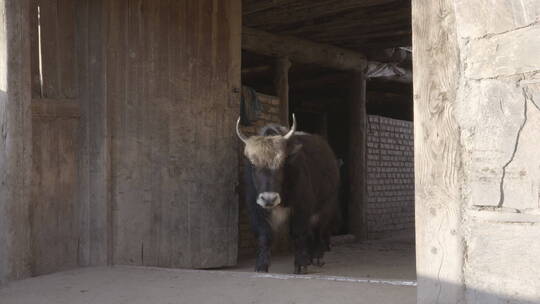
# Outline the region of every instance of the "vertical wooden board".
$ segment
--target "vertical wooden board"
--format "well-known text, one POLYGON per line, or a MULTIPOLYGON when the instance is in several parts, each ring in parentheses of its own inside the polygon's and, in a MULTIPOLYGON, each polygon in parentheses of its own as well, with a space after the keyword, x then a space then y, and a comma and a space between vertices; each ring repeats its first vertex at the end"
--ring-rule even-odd
POLYGON ((79 119, 59 119, 57 122, 57 131, 59 137, 57 167, 59 168, 58 191, 60 195, 59 210, 59 225, 57 226, 58 232, 61 236, 63 249, 60 255, 61 269, 69 268, 78 266, 78 252, 79 220, 78 216, 79 212, 79 203, 77 199, 77 167, 79 147, 77 142, 79 123, 79 119))
POLYGON ((0 52, 0 127, 2 134, 0 141, 0 244, 0 284, 10 280, 21 279, 31 274, 29 267, 31 263, 30 258, 29 238, 30 234, 29 219, 29 205, 31 197, 32 151, 31 82, 30 32, 29 27, 30 3, 26 1, 10 1, 0 0, 0 42, 3 46, 0 52))
POLYGON ((461 211, 461 180, 462 182, 460 131, 454 112, 458 84, 459 68, 459 52, 457 44, 454 4, 452 0, 435 1, 425 0, 413 0, 412 5, 414 92, 415 207, 417 272, 418 282, 418 303, 463 303, 463 262, 464 258, 463 243, 460 229, 462 224, 461 211))
POLYGON ((79 231, 77 189, 77 146, 75 142, 78 131, 78 119, 46 118, 36 117, 33 121, 33 153, 34 157, 33 162, 32 197, 30 223, 31 229, 32 263, 32 270, 34 275, 49 273, 78 266, 78 239, 79 231))
POLYGON ((170 183, 170 209, 164 209, 163 213, 168 211, 168 216, 164 218, 166 222, 170 222, 170 226, 162 227, 169 232, 163 234, 163 242, 168 244, 169 252, 163 246, 162 261, 169 260, 169 266, 176 267, 190 265, 191 254, 190 250, 188 200, 190 189, 189 177, 186 173, 192 166, 188 149, 193 143, 193 134, 192 121, 184 119, 178 119, 190 111, 192 105, 191 100, 190 74, 192 69, 188 55, 189 51, 187 44, 187 34, 192 24, 187 17, 189 1, 172 1, 170 5, 169 54, 170 66, 169 70, 170 96, 169 133, 171 137, 169 144, 168 156, 169 160, 168 165, 167 183, 170 183))
POLYGON ((110 214, 110 133, 108 121, 108 102, 106 98, 105 41, 104 37, 105 33, 105 9, 103 0, 93 0, 88 2, 89 23, 88 32, 88 80, 87 84, 88 100, 88 127, 91 133, 89 137, 88 147, 89 159, 89 199, 90 205, 88 217, 89 218, 90 260, 90 265, 101 265, 109 263, 111 259, 110 214))
MULTIPOLYGON (((30 208, 32 210, 30 219, 31 233, 32 265, 32 273, 46 272, 40 266, 44 264, 42 261, 47 259, 43 250, 44 236, 50 233, 45 225, 48 214, 46 213, 50 208, 54 184, 52 176, 42 176, 44 172, 50 171, 51 165, 51 160, 50 155, 54 155, 54 151, 52 151, 51 146, 50 122, 46 121, 33 120, 34 127, 33 134, 41 136, 33 138, 33 165, 34 169, 33 176, 33 186, 36 190, 32 192, 36 197, 32 197, 30 208), (40 129, 39 133, 35 131, 40 129)), ((46 245, 49 240, 45 240, 46 245)))
MULTIPOLYGON (((144 249, 143 236, 146 229, 146 220, 150 210, 144 206, 144 189, 141 181, 142 177, 141 171, 143 166, 141 152, 143 116, 141 107, 142 89, 145 77, 143 68, 142 51, 144 42, 142 37, 143 33, 142 14, 143 0, 130 0, 127 9, 127 28, 125 32, 127 44, 127 48, 120 47, 118 56, 126 56, 126 71, 108 71, 107 76, 108 80, 119 83, 126 82, 125 99, 117 98, 109 100, 116 112, 125 114, 114 116, 112 126, 120 125, 118 129, 114 129, 116 150, 114 148, 112 158, 114 165, 113 205, 115 209, 114 224, 114 257, 115 263, 143 265, 144 249), (120 119, 119 123, 114 122, 120 119)), ((122 8, 118 5, 119 1, 112 1, 118 4, 109 11, 109 20, 119 19, 122 8)), ((115 91, 114 86, 108 96, 115 91)), ((114 50, 111 46, 109 52, 114 50)))
POLYGON ((42 94, 41 89, 40 63, 39 36, 39 31, 38 24, 39 26, 38 13, 38 4, 39 0, 30 0, 30 10, 29 14, 30 18, 30 40, 31 60, 30 67, 31 65, 32 88, 32 98, 40 98, 42 94))
MULTIPOLYGON (((107 16, 107 73, 108 77, 107 90, 107 98, 109 106, 110 124, 112 140, 111 145, 111 158, 118 152, 123 149, 119 141, 125 134, 124 124, 126 120, 126 111, 121 107, 126 103, 127 89, 127 80, 120 75, 125 75, 128 58, 125 54, 128 50, 127 47, 128 39, 127 35, 128 9, 129 2, 120 0, 107 1, 106 10, 109 12, 107 16)), ((128 176, 125 172, 126 167, 123 163, 111 161, 111 198, 110 202, 112 211, 112 223, 110 232, 113 242, 118 239, 116 226, 118 222, 116 219, 116 210, 118 210, 117 199, 119 192, 117 180, 128 176)), ((113 252, 111 263, 115 263, 114 254, 113 252)))
POLYGON ((158 29, 160 22, 159 5, 162 0, 146 2, 143 12, 144 28, 148 43, 144 43, 144 58, 145 74, 150 76, 145 84, 144 98, 141 102, 144 115, 143 119, 146 123, 143 132, 144 150, 143 185, 145 188, 145 203, 149 209, 148 218, 148 228, 149 230, 145 236, 144 243, 146 247, 143 264, 151 266, 157 266, 159 259, 159 243, 161 223, 161 199, 162 193, 160 188, 161 182, 161 176, 159 173, 160 164, 154 152, 159 151, 163 144, 156 141, 163 132, 159 129, 163 118, 158 117, 159 108, 165 99, 159 100, 156 96, 157 83, 160 79, 159 74, 167 74, 166 70, 157 71, 157 57, 163 54, 158 54, 158 36, 167 34, 165 33, 160 33, 158 29))
POLYGON ((78 167, 78 184, 79 224, 79 266, 90 266, 90 225, 89 220, 90 210, 89 192, 90 187, 89 170, 90 166, 89 159, 89 137, 90 133, 89 124, 89 107, 90 105, 88 83, 89 79, 88 68, 88 60, 89 56, 88 47, 88 0, 76 1, 76 40, 75 40, 77 56, 77 78, 79 90, 78 93, 79 97, 78 100, 81 111, 77 144, 79 148, 78 167))
POLYGON ((222 124, 219 128, 218 137, 223 140, 222 147, 228 153, 221 153, 224 157, 222 167, 227 169, 227 174, 224 179, 225 184, 223 185, 225 194, 228 199, 223 206, 227 215, 225 227, 229 229, 227 242, 237 246, 227 246, 227 262, 230 266, 236 264, 238 255, 238 196, 236 191, 238 183, 238 178, 237 176, 239 165, 237 154, 238 152, 238 140, 234 131, 235 126, 240 107, 241 77, 241 34, 242 20, 241 16, 242 8, 242 1, 231 1, 225 6, 223 2, 219 1, 223 11, 219 16, 219 24, 228 24, 228 26, 217 26, 224 31, 219 34, 221 44, 216 47, 228 51, 223 55, 227 64, 221 63, 223 78, 227 83, 227 87, 223 90, 220 104, 226 109, 222 113, 222 124), (236 181, 233 185, 229 184, 231 181, 236 181))
POLYGON ((29 214, 31 246, 32 263, 31 268, 32 273, 39 273, 38 267, 39 261, 37 261, 41 254, 39 250, 42 246, 38 241, 40 241, 41 228, 43 214, 43 210, 47 210, 50 199, 48 195, 51 195, 45 191, 46 184, 52 181, 42 176, 43 172, 46 172, 49 167, 49 158, 44 156, 43 151, 50 150, 49 143, 50 131, 46 121, 41 121, 38 119, 33 119, 33 125, 32 136, 33 134, 32 151, 33 158, 32 167, 32 173, 31 202, 29 210, 29 214))
MULTIPOLYGON (((232 7, 240 5, 238 0, 227 4, 213 0, 180 2, 165 0, 155 1, 130 1, 127 28, 128 38, 126 72, 108 71, 109 82, 125 80, 126 102, 114 96, 114 111, 126 114, 113 116, 115 139, 113 154, 115 221, 115 261, 119 263, 181 267, 214 267, 233 264, 236 260, 237 203, 234 189, 237 179, 236 143, 233 134, 238 103, 231 102, 232 82, 239 88, 240 66, 236 64, 238 81, 230 81, 231 47, 232 7)), ((234 56, 240 57, 239 24, 234 33, 238 43, 234 56)), ((117 13, 111 10, 109 19, 116 19, 117 13)))
POLYGON ((76 62, 75 41, 75 0, 57 0, 57 55, 59 59, 58 62, 60 90, 58 93, 61 98, 72 99, 78 96, 78 91, 76 77, 76 62))
MULTIPOLYGON (((32 139, 33 169, 30 223, 30 243, 32 255, 31 267, 34 275, 48 273, 76 266, 79 260, 79 235, 78 170, 76 165, 78 161, 79 145, 75 142, 79 134, 78 118, 67 117, 40 116, 38 111, 32 121, 33 133, 32 139)), ((30 35, 30 55, 32 83, 33 102, 40 103, 42 110, 58 101, 68 96, 73 103, 77 102, 74 87, 76 81, 75 48, 75 2, 71 0, 52 1, 45 0, 41 1, 30 1, 31 30, 30 35), (44 67, 43 72, 49 80, 47 89, 42 92, 35 86, 39 86, 39 46, 37 10, 39 5, 41 29, 44 33, 43 40, 43 55, 44 67), (71 84, 70 94, 64 94, 61 89, 69 86, 62 86, 62 74, 71 84), (50 97, 45 100, 40 97, 50 97)))
POLYGON ((40 12, 41 35, 42 49, 42 63, 43 89, 42 96, 46 98, 61 98, 60 66, 61 66, 58 53, 59 41, 59 36, 57 23, 58 21, 58 0, 39 0, 40 12))
POLYGON ((153 37, 152 59, 156 80, 150 88, 151 100, 151 127, 152 131, 151 142, 152 167, 151 172, 152 179, 153 225, 151 243, 156 251, 156 257, 155 264, 159 266, 166 266, 170 264, 173 257, 170 253, 171 243, 165 241, 173 231, 171 211, 168 203, 174 199, 171 195, 174 191, 174 180, 168 180, 169 138, 169 112, 171 107, 169 74, 169 31, 170 21, 169 16, 170 0, 159 0, 153 15, 158 21, 155 25, 153 37))

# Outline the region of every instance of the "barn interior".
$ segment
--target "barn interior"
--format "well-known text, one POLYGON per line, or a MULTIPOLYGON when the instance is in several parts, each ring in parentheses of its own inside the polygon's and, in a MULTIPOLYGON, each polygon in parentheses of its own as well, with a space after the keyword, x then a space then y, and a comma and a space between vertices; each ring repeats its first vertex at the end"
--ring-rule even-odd
MULTIPOLYGON (((252 135, 261 125, 272 122, 288 125, 294 112, 301 130, 320 134, 328 139, 341 165, 342 187, 340 203, 343 221, 334 238, 336 245, 320 274, 414 280, 414 188, 412 149, 411 3, 404 0, 244 0, 219 1, 119 0, 0 0, 5 11, 0 17, 6 25, 0 41, 6 45, 0 63, 10 68, 0 80, 5 82, 0 123, 9 124, 1 137, 0 174, 0 283, 86 267, 118 265, 196 269, 225 268, 251 271, 255 246, 241 196, 242 186, 239 180, 241 144, 234 131, 239 114, 249 114, 253 123, 243 129, 252 135)), ((288 246, 285 235, 276 243, 274 271, 290 273, 288 246)))
MULTIPOLYGON (((335 233, 334 242, 338 248, 328 254, 325 274, 403 279, 415 279, 414 254, 414 190, 412 121, 413 117, 411 33, 411 1, 392 0, 358 1, 300 1, 296 0, 270 1, 244 0, 243 4, 242 63, 242 84, 245 90, 244 102, 261 103, 260 114, 245 130, 249 133, 268 123, 290 124, 292 112, 296 116, 300 130, 321 135, 329 142, 340 164, 342 186, 340 198, 341 222, 335 233), (380 260, 381 250, 388 255, 380 260), (360 267, 359 263, 378 266, 360 267), (256 91, 260 99, 251 97, 256 91), (395 267, 400 270, 387 272, 395 267)), ((241 269, 251 270, 257 243, 251 233, 244 205, 241 201, 239 224, 239 252, 241 269)), ((273 271, 288 273, 292 259, 285 230, 274 246, 278 261, 273 271)))

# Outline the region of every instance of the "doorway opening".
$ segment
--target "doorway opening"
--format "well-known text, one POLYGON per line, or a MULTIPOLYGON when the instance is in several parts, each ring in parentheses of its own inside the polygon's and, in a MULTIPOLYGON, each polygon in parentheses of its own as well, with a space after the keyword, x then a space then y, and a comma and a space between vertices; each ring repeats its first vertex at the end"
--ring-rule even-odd
MULTIPOLYGON (((242 53, 242 85, 251 92, 256 92, 262 106, 258 120, 246 130, 254 134, 258 128, 268 123, 287 124, 280 115, 285 106, 289 115, 295 114, 300 131, 317 134, 326 139, 332 148, 340 167, 341 185, 339 200, 341 219, 332 239, 333 249, 327 255, 327 269, 313 269, 321 274, 415 280, 414 243, 414 176, 412 71, 410 1, 328 1, 321 3, 306 1, 275 1, 271 3, 251 0, 243 0, 243 39, 248 40, 261 33, 265 50, 244 41, 242 53), (333 53, 341 50, 344 58, 365 58, 366 65, 357 70, 331 57, 333 53), (276 63, 284 58, 290 61, 290 67, 286 70, 287 92, 285 99, 280 82, 283 78, 283 68, 276 63), (362 76, 363 83, 353 76, 359 72, 362 76), (363 106, 359 108, 354 105, 363 101, 363 106), (324 55, 319 58, 318 47, 324 55), (287 53, 287 46, 295 51, 287 53)), ((239 257, 241 269, 250 270, 257 244, 250 230, 245 204, 241 196, 239 224, 239 257)), ((290 259, 291 246, 284 231, 273 248, 283 261, 290 259)), ((290 265, 281 266, 278 261, 277 272, 290 272, 290 265)))

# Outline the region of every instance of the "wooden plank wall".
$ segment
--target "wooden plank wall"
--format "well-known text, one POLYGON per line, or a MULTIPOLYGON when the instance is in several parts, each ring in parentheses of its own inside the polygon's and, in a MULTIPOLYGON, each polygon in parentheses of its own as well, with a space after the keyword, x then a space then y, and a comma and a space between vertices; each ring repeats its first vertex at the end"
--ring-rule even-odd
POLYGON ((198 268, 224 266, 236 263, 238 228, 237 224, 238 210, 235 188, 237 181, 237 140, 233 129, 238 114, 240 85, 240 55, 241 5, 239 0, 229 1, 112 0, 107 2, 107 95, 112 140, 111 154, 114 263, 171 267, 191 267, 198 268))
POLYGON ((52 272, 78 265, 79 227, 79 205, 77 199, 78 187, 77 176, 79 120, 78 92, 76 68, 75 35, 75 5, 73 0, 34 0, 30 2, 31 29, 32 117, 32 182, 29 215, 30 223, 31 271, 34 275, 52 272), (41 42, 41 64, 40 61, 40 40, 41 42))
POLYGON ((17 272, 13 278, 47 273, 78 266, 116 263, 176 267, 213 267, 235 264, 237 255, 238 205, 235 189, 237 182, 237 143, 234 126, 239 106, 241 5, 239 0, 227 2, 214 0, 197 1, 103 0, 32 0, 20 13, 31 17, 28 21, 29 44, 26 65, 19 67, 28 73, 28 88, 19 78, 17 84, 28 97, 28 108, 21 108, 31 122, 24 122, 28 132, 19 136, 28 140, 27 163, 32 164, 19 186, 28 190, 27 206, 22 203, 1 217, 18 214, 13 224, 20 226, 20 246, 5 254, 21 257, 14 261, 21 266, 0 264, 1 280, 8 277, 11 268, 17 272))

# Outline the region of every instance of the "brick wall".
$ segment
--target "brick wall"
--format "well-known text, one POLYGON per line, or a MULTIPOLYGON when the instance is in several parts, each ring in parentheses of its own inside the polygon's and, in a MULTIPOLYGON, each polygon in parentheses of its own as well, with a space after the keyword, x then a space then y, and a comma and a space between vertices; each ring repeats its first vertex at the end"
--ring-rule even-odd
POLYGON ((368 120, 367 155, 367 207, 366 211, 368 238, 373 239, 395 235, 401 232, 408 233, 414 233, 414 162, 413 139, 413 123, 379 116, 369 116, 368 120))
MULTIPOLYGON (((245 202, 244 203, 243 185, 240 183, 239 234, 239 255, 242 257, 254 257, 257 243, 251 230, 245 202)), ((257 93, 257 95, 262 105, 262 111, 254 126, 242 127, 243 133, 250 136, 257 134, 260 128, 270 123, 279 123, 279 101, 278 97, 257 93)), ((276 238, 275 244, 273 249, 276 251, 282 251, 286 249, 288 245, 286 239, 286 235, 279 235, 281 236, 276 238)), ((243 145, 239 147, 240 169, 243 170, 243 145)), ((240 182, 242 181, 242 175, 240 175, 240 182)))

